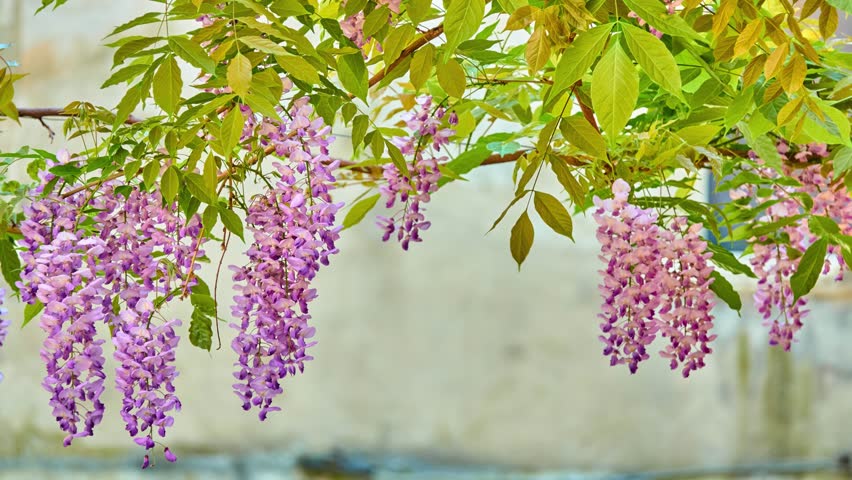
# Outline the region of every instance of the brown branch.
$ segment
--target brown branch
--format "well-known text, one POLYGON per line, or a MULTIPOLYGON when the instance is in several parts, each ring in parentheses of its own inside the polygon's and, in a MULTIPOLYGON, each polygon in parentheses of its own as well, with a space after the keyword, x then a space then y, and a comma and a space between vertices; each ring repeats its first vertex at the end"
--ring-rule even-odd
MULTIPOLYGON (((44 118, 49 117, 74 117, 79 115, 75 112, 70 112, 66 111, 62 108, 54 107, 50 107, 46 108, 18 108, 18 117, 38 119, 44 126, 44 118)), ((136 117, 131 116, 124 122, 127 124, 133 124, 141 122, 142 120, 136 117)))
POLYGON ((377 84, 383 80, 387 74, 404 62, 407 57, 411 55, 420 48, 443 33, 444 27, 443 23, 433 28, 428 30, 405 48, 402 51, 397 59, 369 79, 369 86, 371 87, 377 84))

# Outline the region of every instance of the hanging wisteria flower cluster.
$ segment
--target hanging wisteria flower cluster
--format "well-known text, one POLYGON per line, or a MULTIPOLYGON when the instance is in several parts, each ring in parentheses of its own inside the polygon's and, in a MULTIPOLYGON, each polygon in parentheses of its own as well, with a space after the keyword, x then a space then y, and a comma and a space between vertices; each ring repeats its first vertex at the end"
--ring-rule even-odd
MULTIPOLYGON (((789 224, 780 227, 776 232, 787 236, 786 242, 771 240, 767 234, 750 240, 753 252, 750 262, 759 279, 754 298, 757 309, 769 328, 770 344, 778 345, 788 351, 795 340, 795 335, 802 327, 808 301, 806 297, 795 298, 790 279, 797 270, 802 259, 802 253, 816 241, 817 237, 811 230, 806 219, 801 217, 789 224)), ((758 220, 767 224, 784 220, 805 213, 827 217, 837 224, 842 234, 852 234, 852 198, 844 183, 835 182, 831 175, 823 175, 820 160, 829 156, 825 144, 810 144, 794 147, 781 140, 776 147, 783 160, 784 174, 797 181, 799 185, 784 186, 780 185, 773 186, 769 196, 760 196, 754 187, 742 187, 731 193, 734 198, 757 198, 761 202, 773 202, 758 220), (802 198, 810 198, 812 205, 803 202, 802 198)), ((838 265, 836 280, 842 280, 846 268, 840 245, 829 245, 822 269, 822 275, 829 274, 833 262, 838 265)), ((757 169, 757 173, 766 178, 778 178, 778 172, 766 166, 757 169)), ((762 164, 762 160, 752 153, 752 157, 762 164)))
POLYGON ((601 272, 603 281, 599 288, 604 299, 600 316, 604 321, 601 326, 604 355, 609 356, 611 365, 626 364, 631 372, 635 373, 640 362, 650 357, 648 349, 658 334, 669 339, 669 344, 659 353, 670 360, 672 370, 680 367, 684 378, 705 365, 704 357, 712 351, 708 345, 716 336, 709 332, 713 324, 712 309, 714 296, 710 289, 712 268, 707 261, 713 256, 708 251, 706 242, 700 238, 701 224, 688 225, 685 218, 675 217, 667 228, 660 227, 658 214, 653 210, 639 208, 629 202, 630 187, 623 179, 613 183, 613 198, 604 200, 594 197, 596 209, 593 216, 598 225, 597 238, 601 245, 601 258, 607 265, 601 272))
POLYGON ((329 257, 338 252, 336 245, 341 227, 335 225, 335 216, 342 204, 333 202, 329 193, 335 181, 334 173, 340 162, 330 160, 328 148, 333 139, 329 136, 331 129, 316 117, 306 97, 295 101, 282 123, 264 117, 258 124, 249 110, 244 111, 248 117, 244 138, 256 132, 262 145, 272 148, 283 161, 274 164, 278 174, 275 183, 262 194, 254 197, 248 207, 246 222, 254 240, 247 252, 248 265, 233 268, 237 291, 233 313, 239 322, 232 325, 238 332, 231 346, 238 355, 235 390, 245 409, 259 408, 259 419, 266 420, 268 413, 281 409, 271 403, 282 391, 281 380, 304 370, 305 362, 312 359, 306 350, 316 343, 312 340, 315 330, 310 324, 309 303, 318 295, 311 284, 321 266, 329 264, 329 257))
MULTIPOLYGON (((105 382, 103 340, 96 338, 98 327, 111 330, 117 364, 116 387, 124 396, 121 414, 128 431, 138 444, 150 450, 155 446, 154 436, 166 437, 166 428, 173 424, 172 412, 180 409, 180 403, 175 394, 175 349, 179 340, 173 329, 180 321, 163 319, 158 312, 162 305, 193 286, 205 239, 197 215, 186 220, 177 213, 176 205, 164 202, 159 191, 146 192, 137 187, 119 193, 111 182, 90 189, 71 184, 71 194, 44 191, 54 178, 49 172, 41 175, 42 182, 33 193, 38 199, 25 208, 26 219, 21 225, 24 266, 19 284, 22 300, 32 305, 45 305, 40 324, 47 335, 42 351, 48 369, 43 386, 51 395, 50 403, 61 429, 67 433, 66 446, 75 438, 91 436, 94 428, 102 419, 105 407, 100 399, 105 382), (79 212, 88 207, 97 212, 89 222, 81 223, 79 212)), ((56 166, 79 162, 63 151, 57 157, 56 166)), ((165 457, 172 462, 175 456, 168 450, 165 457)))
MULTIPOLYGON (((389 217, 379 216, 377 224, 384 232, 382 239, 386 242, 395 233, 404 250, 408 250, 411 242, 421 242, 420 231, 428 229, 431 225, 424 215, 424 205, 430 201, 432 193, 436 192, 441 175, 439 165, 446 160, 447 156, 437 156, 443 146, 448 145, 450 137, 456 132, 451 128, 446 127, 443 120, 447 111, 440 105, 433 112, 431 96, 425 95, 417 99, 418 109, 414 112, 406 112, 403 117, 407 127, 411 132, 410 136, 392 138, 393 142, 404 156, 413 158, 405 164, 408 170, 407 175, 395 165, 390 163, 383 166, 383 176, 387 183, 379 189, 385 200, 385 207, 392 208, 399 203, 401 210, 389 217)), ((448 115, 446 125, 455 126, 458 122, 458 116, 453 112, 448 115)))

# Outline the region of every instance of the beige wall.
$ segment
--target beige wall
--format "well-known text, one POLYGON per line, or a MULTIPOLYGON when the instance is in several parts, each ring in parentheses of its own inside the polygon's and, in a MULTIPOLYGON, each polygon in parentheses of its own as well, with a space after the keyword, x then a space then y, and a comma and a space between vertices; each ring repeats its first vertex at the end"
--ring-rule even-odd
MULTIPOLYGON (((435 196, 428 213, 434 223, 424 242, 405 254, 394 244, 383 244, 371 220, 343 234, 341 253, 317 280, 320 296, 312 310, 320 338, 305 376, 287 382, 283 411, 261 425, 255 415, 243 413, 230 389, 233 356, 227 345, 211 354, 186 346, 179 353, 181 375, 177 384, 184 406, 168 439, 178 452, 238 452, 250 449, 320 451, 335 447, 400 452, 522 466, 619 469, 718 464, 777 455, 831 455, 852 446, 852 364, 850 303, 827 299, 817 305, 793 354, 767 354, 765 332, 758 319, 720 311, 716 350, 705 369, 686 381, 657 358, 644 364, 636 376, 609 367, 597 338, 597 248, 589 219, 577 217, 576 245, 538 227, 533 252, 519 274, 508 252, 508 224, 485 236, 490 223, 511 197, 511 166, 494 166, 474 173, 470 182, 451 185, 435 196)), ((19 106, 59 106, 78 98, 111 105, 122 95, 119 88, 101 91, 97 87, 107 75, 111 54, 97 43, 112 27, 135 15, 147 3, 128 0, 73 0, 57 14, 32 15, 34 1, 22 0, 18 28, 10 29, 12 0, 0 0, 0 42, 13 35, 19 47, 13 51, 31 76, 19 83, 19 106)), ((125 434, 117 415, 118 395, 108 391, 106 418, 95 436, 64 450, 40 385, 43 368, 37 354, 42 333, 35 324, 22 331, 14 327, 8 346, 0 351, 0 369, 8 376, 0 386, 0 457, 124 453, 135 447, 125 434)), ((21 128, 4 121, 0 135, 0 149, 15 149, 26 143, 60 148, 61 139, 51 146, 38 123, 24 120, 21 128)), ((22 306, 10 301, 10 317, 19 324, 22 306)), ((239 244, 228 256, 233 264, 241 260, 239 244)), ((173 314, 188 320, 188 308, 176 307, 173 314)), ((226 279, 219 291, 226 298, 232 290, 226 279)), ((848 283, 835 297, 848 297, 848 283)))

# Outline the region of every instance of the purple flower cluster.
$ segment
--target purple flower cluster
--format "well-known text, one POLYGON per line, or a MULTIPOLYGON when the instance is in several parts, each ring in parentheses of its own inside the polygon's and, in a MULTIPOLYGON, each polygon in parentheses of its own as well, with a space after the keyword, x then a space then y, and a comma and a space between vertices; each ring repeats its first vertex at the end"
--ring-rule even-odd
MULTIPOLYGON (((767 236, 750 239, 753 251, 750 262, 759 280, 754 297, 757 309, 769 329, 769 343, 789 350, 795 341, 795 335, 803 326, 802 320, 808 313, 806 296, 795 300, 789 279, 797 270, 801 259, 800 254, 818 238, 810 231, 806 218, 778 230, 790 239, 788 244, 772 242, 767 236)), ((770 223, 804 213, 829 217, 839 225, 842 233, 852 235, 852 198, 842 182, 834 182, 831 176, 822 175, 820 160, 829 156, 825 144, 813 144, 801 145, 794 152, 787 143, 782 141, 777 146, 778 152, 785 157, 784 168, 785 175, 798 181, 802 186, 775 186, 769 197, 759 197, 759 201, 775 201, 757 221, 770 223), (808 212, 795 194, 805 194, 813 198, 813 205, 808 212), (795 163, 813 163, 803 168, 793 168, 795 163)), ((845 267, 840 247, 831 244, 823 269, 823 274, 829 273, 833 256, 840 267, 836 280, 842 280, 845 267)), ((731 192, 732 198, 757 197, 754 186, 746 186, 731 192)), ((759 167, 756 172, 767 178, 777 178, 778 173, 771 168, 759 167)), ((763 162, 752 153, 759 163, 763 162)))
MULTIPOLYGON (((8 333, 8 327, 10 326, 10 322, 3 317, 9 312, 3 305, 5 298, 6 292, 4 288, 0 288, 0 347, 3 347, 7 337, 8 333)), ((0 372, 0 381, 1 383, 4 377, 2 372, 0 372)))
POLYGON ((264 421, 269 413, 281 409, 271 404, 275 397, 283 392, 281 381, 287 376, 303 371, 305 362, 311 359, 306 350, 316 343, 311 340, 316 330, 309 325, 309 303, 318 295, 311 284, 321 265, 329 265, 329 257, 338 252, 336 245, 341 227, 335 225, 335 215, 343 204, 333 203, 329 193, 335 180, 334 173, 340 162, 329 159, 330 127, 316 117, 306 97, 295 101, 285 122, 279 123, 265 118, 258 129, 261 144, 274 146, 275 153, 285 161, 275 164, 279 177, 272 188, 251 200, 246 220, 247 227, 253 236, 253 242, 247 252, 248 264, 241 267, 232 266, 237 291, 233 313, 241 322, 231 325, 239 331, 231 346, 238 355, 235 390, 245 409, 259 408, 259 418, 264 421))
POLYGON ((600 316, 603 320, 601 341, 605 344, 604 355, 609 356, 611 365, 626 364, 632 373, 636 372, 639 362, 649 358, 648 348, 658 334, 669 339, 669 344, 659 353, 670 360, 672 369, 680 368, 684 377, 705 365, 704 358, 711 350, 708 345, 716 336, 711 334, 713 295, 710 289, 712 268, 708 262, 712 255, 706 251, 707 244, 700 238, 701 224, 688 225, 685 218, 674 218, 668 229, 660 227, 657 213, 649 209, 643 209, 629 203, 630 186, 620 178, 613 184, 613 199, 593 199, 597 208, 593 216, 598 225, 597 238, 601 244, 601 257, 607 268, 601 272, 603 281, 599 288, 604 300, 600 316))
MULTIPOLYGON (((43 191, 54 175, 43 172, 40 185, 32 193, 38 198, 25 208, 26 221, 21 224, 23 269, 19 285, 23 302, 45 305, 39 326, 48 334, 41 351, 48 370, 43 386, 51 395, 50 403, 61 429, 68 433, 64 443, 68 446, 74 438, 92 435, 94 427, 102 420, 105 405, 99 400, 105 385, 103 340, 97 339, 97 326, 110 327, 117 361, 116 387, 125 394, 121 416, 135 442, 149 449, 154 446, 153 429, 162 437, 173 422, 170 411, 179 409, 180 403, 174 393, 174 352, 178 339, 173 329, 179 322, 162 320, 155 308, 194 284, 193 272, 198 266, 195 260, 203 256, 200 246, 204 241, 199 216, 194 216, 187 221, 179 217, 176 204, 165 204, 159 192, 143 192, 136 187, 119 194, 111 183, 69 195, 43 191), (80 213, 85 207, 95 213, 89 219, 80 213)), ((70 162, 67 152, 58 154, 58 163, 70 162)))
MULTIPOLYGON (((425 219, 423 204, 428 203, 432 194, 437 190, 441 175, 439 164, 447 157, 436 157, 435 153, 440 151, 441 147, 449 143, 449 138, 455 133, 454 129, 443 127, 443 120, 446 113, 444 107, 439 107, 432 113, 432 96, 425 95, 416 99, 419 107, 415 112, 406 113, 404 117, 407 127, 412 133, 405 137, 393 137, 393 144, 398 147, 403 155, 414 158, 406 164, 411 176, 406 176, 393 164, 383 165, 383 175, 387 183, 379 189, 386 202, 386 208, 393 208, 397 202, 403 205, 402 210, 389 217, 379 216, 377 225, 384 230, 383 240, 387 242, 395 231, 404 251, 409 249, 410 242, 421 242, 420 230, 427 230, 432 224, 425 219)), ((459 118, 452 112, 446 120, 451 127, 457 124, 459 118)))

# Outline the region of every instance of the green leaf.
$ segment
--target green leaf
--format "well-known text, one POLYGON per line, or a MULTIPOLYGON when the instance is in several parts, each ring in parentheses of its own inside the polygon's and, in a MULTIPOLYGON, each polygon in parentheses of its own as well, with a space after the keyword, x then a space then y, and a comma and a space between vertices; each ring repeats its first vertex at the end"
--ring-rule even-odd
POLYGON ((222 121, 221 133, 220 136, 223 150, 227 158, 230 158, 241 137, 244 124, 245 124, 245 118, 240 110, 239 106, 234 106, 228 113, 222 121))
POLYGON ((852 0, 826 0, 827 3, 832 6, 847 13, 848 14, 852 14, 852 0))
POLYGON ((414 27, 409 24, 404 24, 397 28, 393 29, 382 43, 382 47, 384 51, 383 56, 383 61, 386 66, 390 66, 400 55, 403 50, 409 43, 416 33, 414 27))
POLYGON ((490 156, 491 152, 487 147, 482 146, 478 146, 470 150, 466 150, 446 165, 447 167, 458 175, 462 175, 480 166, 483 161, 490 156))
POLYGON ((379 6, 366 16, 364 20, 362 31, 365 38, 371 37, 377 33, 388 24, 388 20, 390 16, 390 11, 387 6, 379 6))
POLYGON ((742 123, 737 125, 745 138, 747 143, 762 160, 770 167, 779 172, 782 170, 782 159, 776 148, 775 143, 768 135, 752 135, 750 129, 742 123))
POLYGON ((465 71, 455 59, 451 59, 443 64, 439 64, 437 68, 437 74, 438 82, 448 95, 457 98, 463 98, 466 86, 465 71))
POLYGON ((574 204, 581 207, 585 205, 586 192, 571 172, 566 162, 560 157, 552 154, 549 158, 552 170, 554 171, 560 184, 565 188, 574 204))
POLYGON ((514 204, 524 197, 526 193, 525 191, 515 196, 515 197, 509 204, 501 213, 497 219, 493 223, 491 227, 487 232, 491 232, 502 220, 514 204))
POLYGON ((841 146, 835 150, 832 156, 835 176, 838 176, 843 173, 852 169, 852 148, 845 146, 841 146))
POLYGON ((160 40, 162 40, 158 37, 131 37, 130 41, 126 41, 117 48, 114 54, 113 60, 114 66, 116 66, 124 62, 130 56, 139 52, 160 40))
POLYGON ((117 71, 110 76, 101 86, 101 89, 134 79, 139 75, 147 71, 150 67, 150 65, 144 64, 132 64, 117 71))
POLYGON ((703 41, 703 39, 683 18, 678 15, 670 15, 664 3, 656 0, 624 0, 625 4, 642 19, 659 31, 673 36, 677 36, 693 40, 703 41))
POLYGON ((208 205, 205 209, 202 215, 202 224, 204 228, 205 232, 211 232, 215 226, 219 216, 218 206, 214 205, 208 205))
POLYGON ((218 169, 214 155, 210 155, 207 160, 204 164, 202 173, 205 184, 208 191, 215 191, 217 187, 218 183, 218 177, 217 179, 218 169))
POLYGON ((564 117, 560 123, 560 130, 564 138, 570 143, 576 146, 593 157, 602 159, 607 157, 607 153, 606 142, 599 132, 581 114, 569 117, 564 117))
POLYGON ((351 135, 352 137, 352 145, 353 149, 358 147, 364 140, 369 124, 369 116, 361 114, 354 117, 352 123, 351 135))
POLYGON ((194 307, 189 328, 189 338, 192 345, 209 351, 212 346, 212 338, 213 334, 212 327, 212 315, 215 315, 215 308, 213 314, 208 313, 209 311, 208 302, 200 297, 208 297, 215 306, 215 301, 210 296, 196 294, 192 294, 191 299, 194 307))
POLYGON ((303 58, 295 55, 283 54, 275 57, 278 64, 286 72, 295 79, 311 84, 320 84, 320 77, 315 67, 303 58))
POLYGON ((18 293, 18 289, 16 282, 20 281, 21 263, 12 238, 6 237, 0 240, 0 269, 7 284, 14 292, 18 293))
POLYGON ((447 9, 444 20, 444 31, 446 38, 446 43, 444 46, 444 54, 443 58, 444 62, 448 61, 453 55, 456 49, 462 42, 471 38, 477 31, 482 23, 485 11, 485 0, 452 0, 447 9))
POLYGON ((169 43, 174 53, 184 60, 188 63, 203 70, 207 73, 211 74, 215 73, 216 63, 199 44, 191 40, 181 36, 169 37, 169 43))
POLYGON ((530 252, 534 239, 534 229, 528 214, 525 210, 516 222, 511 231, 510 242, 510 250, 513 258, 518 265, 519 272, 522 264, 530 252))
POLYGON ((800 261, 796 271, 790 278, 790 283, 794 296, 795 301, 810 292, 815 285, 824 266, 825 256, 827 252, 828 240, 822 237, 812 244, 805 252, 800 261))
POLYGON ((159 66, 153 78, 153 96, 154 100, 164 111, 170 115, 175 115, 181 100, 181 93, 183 85, 180 69, 174 57, 170 56, 159 66))
POLYGON ((397 168, 404 176, 409 177, 410 173, 406 162, 399 148, 389 141, 385 140, 385 146, 387 149, 393 163, 397 168))
POLYGON ((22 328, 24 327, 40 313, 43 311, 45 305, 40 302, 32 304, 27 304, 24 308, 24 319, 22 324, 22 328))
POLYGON ((349 228, 361 222, 365 217, 367 213, 373 209, 380 197, 379 193, 371 196, 363 198, 353 205, 352 205, 343 221, 343 229, 349 228))
POLYGON ((156 180, 159 174, 160 166, 159 160, 155 158, 148 163, 143 170, 143 181, 146 187, 150 189, 156 184, 156 180))
POLYGON ((430 78, 433 66, 433 60, 435 49, 431 44, 427 44, 415 52, 412 58, 410 65, 409 79, 414 87, 418 90, 423 87, 427 80, 430 78))
POLYGON ((593 72, 591 89, 592 103, 601 128, 612 138, 620 134, 629 120, 634 110, 639 95, 639 81, 638 74, 632 62, 621 48, 620 44, 616 42, 602 58, 593 72))
POLYGON ((123 124, 128 118, 139 104, 141 92, 140 84, 137 84, 130 88, 129 88, 116 108, 116 115, 113 126, 114 129, 123 124))
POLYGON ((624 23, 622 28, 628 48, 642 68, 652 80, 673 95, 683 100, 682 87, 680 73, 676 60, 664 43, 654 35, 643 29, 624 23))
POLYGON ((178 172, 174 166, 170 166, 164 173, 161 182, 161 192, 164 199, 168 202, 173 202, 178 192, 179 184, 178 172))
POLYGON ((723 301, 732 309, 738 312, 742 309, 742 301, 740 296, 726 278, 717 271, 711 271, 711 277, 713 280, 709 288, 723 301))
POLYGON ((580 80, 592 65, 603 49, 612 28, 612 24, 600 25, 578 35, 564 52, 558 62, 553 76, 554 82, 549 97, 554 98, 580 80))
POLYGON ((261 52, 273 55, 286 55, 289 53, 282 46, 266 38, 258 36, 240 36, 239 41, 251 48, 261 52))
POLYGON ((720 267, 730 272, 737 274, 743 274, 752 278, 756 278, 756 276, 753 272, 750 267, 742 263, 727 249, 719 245, 707 243, 707 249, 713 253, 712 261, 720 267))
POLYGON ((570 214, 564 206, 558 199, 547 193, 536 191, 534 194, 534 206, 539 215, 546 224, 555 232, 565 236, 573 240, 573 222, 570 214))
POLYGON ((240 218, 234 211, 226 207, 221 207, 219 210, 220 217, 225 227, 231 232, 239 237, 240 239, 244 240, 244 232, 242 220, 240 218))
POLYGON ((162 14, 161 12, 148 12, 137 17, 115 28, 106 38, 113 36, 128 30, 137 26, 153 23, 160 22, 162 14))
POLYGON ((291 17, 304 15, 308 13, 300 0, 275 0, 270 7, 273 12, 283 17, 291 17))
POLYGON ((186 185, 190 193, 196 198, 207 204, 215 204, 217 195, 215 191, 210 191, 206 189, 206 185, 202 176, 196 173, 189 172, 185 174, 186 185))
POLYGON ((344 55, 339 58, 337 72, 338 70, 338 76, 344 88, 355 96, 365 102, 368 91, 368 74, 362 53, 357 53, 344 55))
POLYGON ((251 85, 252 73, 252 68, 250 60, 239 52, 230 62, 228 66, 226 75, 228 84, 236 94, 242 97, 247 95, 251 85))

